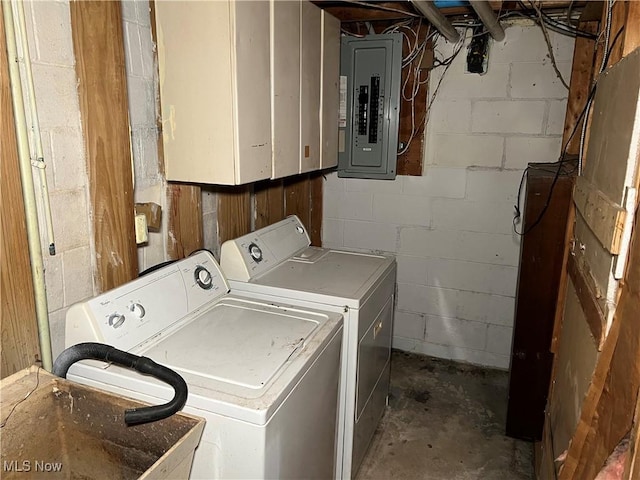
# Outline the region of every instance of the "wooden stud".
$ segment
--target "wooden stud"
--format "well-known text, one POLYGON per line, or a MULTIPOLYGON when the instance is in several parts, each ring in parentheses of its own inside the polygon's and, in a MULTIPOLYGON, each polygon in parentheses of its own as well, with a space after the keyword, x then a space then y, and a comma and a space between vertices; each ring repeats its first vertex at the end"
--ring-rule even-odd
MULTIPOLYGON (((595 52, 595 41, 581 37, 577 37, 575 44, 569 94, 567 102, 567 107, 564 126, 562 143, 563 147, 569 142, 566 151, 569 154, 579 154, 581 120, 580 125, 576 126, 579 116, 585 107, 589 93, 591 88, 594 70, 595 52), (571 137, 574 127, 576 130, 571 137)), ((581 22, 578 27, 585 31, 596 34, 598 30, 599 22, 595 21, 589 22, 581 22)))
POLYGON ((255 201, 254 205, 255 211, 255 229, 259 229, 281 220, 285 217, 284 208, 284 185, 282 180, 275 180, 256 183, 254 187, 254 197, 255 201))
POLYGON ((189 185, 169 184, 167 191, 168 201, 168 234, 167 252, 169 259, 180 259, 203 247, 203 230, 202 215, 197 216, 197 212, 202 212, 200 188, 193 188, 189 185))
POLYGON ((311 224, 310 205, 310 192, 309 175, 305 174, 286 178, 284 182, 285 212, 286 216, 294 214, 297 215, 305 227, 309 229, 311 224))
POLYGON ((604 335, 606 323, 606 319, 594 294, 589 286, 589 282, 585 279, 586 275, 576 261, 574 256, 570 256, 568 263, 568 273, 575 287, 577 295, 592 333, 597 349, 601 350, 604 339, 604 335))
POLYGON ((84 1, 75 0, 70 3, 72 33, 78 81, 78 88, 87 162, 95 248, 95 279, 98 292, 109 290, 137 277, 138 268, 134 226, 134 208, 124 47, 120 2, 84 1))
POLYGON ((640 46, 640 2, 636 1, 629 2, 624 2, 627 9, 627 15, 625 23, 625 28, 623 46, 623 51, 622 55, 626 56, 632 52, 640 46))
POLYGON ((245 185, 236 187, 220 187, 217 194, 217 202, 218 240, 220 244, 227 240, 236 238, 245 234, 251 232, 251 193, 250 186, 245 185))
POLYGON ((0 263, 1 301, 1 333, 0 378, 6 377, 34 363, 40 356, 37 328, 34 293, 27 240, 25 217, 18 160, 16 135, 14 125, 14 117, 11 97, 3 15, 0 10, 0 112, 2 128, 0 132, 0 176, 2 183, 0 190, 0 202, 2 206, 0 210, 0 251, 3 257, 0 263))
MULTIPOLYGON (((204 246, 202 205, 201 198, 201 188, 197 185, 173 183, 169 183, 166 188, 167 201, 169 205, 167 223, 167 255, 169 259, 179 259, 204 246)), ((159 165, 160 171, 164 172, 164 146, 162 137, 161 106, 159 100, 156 105, 157 111, 157 127, 158 131, 157 142, 159 165)), ((152 36, 154 44, 157 44, 157 32, 155 14, 155 1, 149 0, 152 36)), ((158 66, 157 49, 154 49, 154 64, 158 66)))

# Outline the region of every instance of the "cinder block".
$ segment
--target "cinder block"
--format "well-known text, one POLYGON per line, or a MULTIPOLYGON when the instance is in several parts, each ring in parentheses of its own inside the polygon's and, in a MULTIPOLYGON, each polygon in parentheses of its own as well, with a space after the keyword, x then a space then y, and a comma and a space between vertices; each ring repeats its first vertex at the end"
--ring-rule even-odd
POLYGON ((510 355, 511 349, 513 329, 510 327, 495 325, 489 325, 487 332, 487 343, 486 350, 489 352, 506 356, 510 355))
POLYGON ((429 132, 442 133, 465 133, 470 132, 471 102, 469 99, 445 99, 438 96, 434 102, 429 113, 427 128, 429 132))
POLYGON ((84 143, 81 130, 74 128, 57 128, 50 131, 51 141, 51 157, 44 160, 53 160, 49 167, 53 166, 53 172, 56 190, 71 190, 84 187, 88 182, 86 166, 84 143))
POLYGON ((458 302, 455 317, 504 326, 512 326, 514 316, 515 300, 513 297, 494 295, 482 293, 460 291, 457 298, 458 302))
POLYGON ((494 133, 505 134, 509 133, 536 134, 542 134, 545 105, 545 101, 520 101, 500 100, 492 101, 478 100, 472 104, 472 133, 494 133))
POLYGON ((396 179, 392 180, 361 179, 355 178, 344 178, 344 187, 346 191, 353 192, 384 193, 401 193, 402 189, 402 182, 400 177, 396 177, 396 179))
POLYGON ((460 360, 468 363, 490 367, 505 370, 509 369, 510 356, 500 355, 485 351, 473 350, 464 351, 465 358, 460 360))
POLYGON ((413 228, 402 228, 400 235, 400 244, 399 253, 410 255, 427 256, 448 259, 455 259, 500 265, 508 265, 517 266, 518 262, 519 246, 513 239, 511 235, 461 231, 432 230, 413 228))
POLYGON ((552 31, 548 31, 553 50, 554 56, 558 63, 567 63, 571 64, 573 60, 574 49, 575 43, 575 39, 569 36, 564 35, 552 31))
POLYGON ((147 27, 150 26, 150 9, 149 2, 145 0, 135 0, 137 20, 140 25, 147 27))
POLYGON ((433 157, 429 163, 436 165, 447 167, 465 167, 469 166, 500 167, 502 164, 504 145, 504 140, 502 136, 488 135, 452 134, 434 134, 431 138, 433 145, 433 157))
POLYGON ((485 350, 487 325, 483 323, 445 317, 429 315, 427 319, 425 340, 431 343, 481 350, 485 350))
POLYGON ((432 259, 415 256, 396 255, 397 269, 397 283, 410 283, 422 285, 426 285, 427 275, 432 259))
POLYGON ((216 191, 212 188, 208 186, 204 186, 201 188, 202 204, 202 210, 203 214, 211 213, 215 213, 217 210, 217 196, 216 191))
POLYGON ((396 311, 394 316, 393 337, 402 337, 423 340, 425 332, 425 319, 423 315, 409 312, 396 311))
POLYGON ((341 178, 337 176, 337 171, 331 171, 324 175, 325 180, 324 185, 324 191, 345 191, 345 186, 346 180, 345 178, 341 178))
POLYGON ((86 194, 84 189, 56 192, 51 192, 50 198, 56 243, 57 250, 61 252, 85 246, 88 246, 91 233, 88 220, 89 216, 86 200, 86 194))
POLYGON ((47 255, 43 255, 48 308, 49 311, 54 311, 64 307, 64 283, 62 261, 62 255, 59 254, 54 256, 47 255))
MULTIPOLYGON (((455 70, 447 72, 447 76, 443 81, 438 92, 438 96, 444 99, 453 98, 503 98, 507 96, 507 88, 509 77, 509 64, 494 64, 487 71, 486 75, 478 75, 455 70)), ((463 65, 466 56, 463 51, 458 57, 456 61, 463 65)))
POLYGON ((519 171, 495 170, 471 170, 467 172, 468 180, 467 179, 466 200, 477 201, 507 202, 514 203, 517 199, 518 187, 523 173, 519 171))
MULTIPOLYGON (((47 2, 29 2, 33 9, 33 27, 36 36, 37 56, 37 61, 52 64, 73 67, 75 62, 72 39, 69 4, 65 2, 47 2)), ((25 9, 26 22, 30 24, 29 9, 25 9)))
POLYGON ((322 242, 324 247, 335 248, 339 248, 344 247, 344 221, 342 220, 327 218, 323 218, 322 229, 322 242))
POLYGON ((513 202, 478 201, 459 199, 434 199, 432 206, 433 217, 431 226, 435 229, 458 230, 478 232, 510 234, 513 229, 512 223, 514 211, 513 202))
POLYGON ((522 169, 526 168, 528 163, 533 162, 554 162, 559 159, 561 151, 561 136, 553 137, 508 137, 506 140, 505 168, 522 169))
POLYGON ((493 265, 449 259, 431 259, 427 275, 426 284, 439 287, 509 296, 514 296, 518 269, 512 266, 493 265))
POLYGON ((139 31, 141 50, 141 55, 143 74, 145 78, 152 80, 156 74, 156 68, 154 60, 154 53, 155 49, 153 41, 151 28, 147 26, 140 26, 139 31))
POLYGON ((65 348, 66 314, 68 310, 66 307, 55 311, 49 311, 49 324, 51 340, 52 356, 54 360, 60 355, 65 348))
POLYGON ((93 296, 94 292, 93 287, 91 252, 89 246, 75 249, 67 250, 63 252, 64 285, 64 304, 66 308, 77 302, 93 296))
MULTIPOLYGON (((556 73, 549 59, 543 63, 513 63, 511 66, 511 81, 510 98, 566 98, 568 94, 567 90, 561 82, 556 73)), ((565 81, 568 83, 570 79, 565 77, 565 81)))
POLYGON ((511 25, 505 25, 505 39, 501 42, 492 42, 489 54, 489 69, 496 64, 516 62, 541 62, 547 58, 548 50, 542 32, 538 26, 533 24, 529 26, 511 25))
POLYGON ((33 64, 32 66, 38 111, 41 128, 68 127, 80 129, 80 117, 76 73, 74 68, 49 65, 33 64))
POLYGON ((153 86, 151 82, 145 79, 137 77, 128 77, 127 84, 129 104, 130 123, 132 127, 139 126, 144 126, 155 125, 155 100, 153 86))
POLYGON ((344 222, 344 246, 350 248, 388 252, 396 252, 396 247, 397 227, 386 224, 348 220, 344 222))
MULTIPOLYGON (((567 101, 566 100, 555 100, 549 101, 549 111, 545 133, 548 135, 563 135, 564 124, 566 113, 567 101)), ((580 135, 580 126, 575 135, 580 135)))
POLYGON ((431 213, 430 198, 396 194, 379 194, 375 193, 373 197, 373 220, 377 222, 406 225, 412 225, 429 226, 431 221, 431 213))
POLYGON ((137 22, 136 3, 139 3, 135 0, 121 0, 121 7, 122 17, 124 21, 137 22))
POLYGON ((212 251, 216 256, 219 260, 218 250, 219 252, 219 240, 217 230, 217 215, 214 211, 203 215, 203 239, 204 247, 212 251))
POLYGON ((398 283, 398 296, 397 309, 405 311, 447 317, 454 317, 456 309, 458 291, 454 290, 413 284, 398 283))
POLYGON ((140 36, 138 24, 128 21, 124 21, 124 28, 125 52, 126 61, 126 72, 128 76, 136 76, 143 77, 142 54, 140 36))
POLYGON ((409 195, 418 195, 428 197, 463 198, 465 194, 466 182, 466 170, 462 168, 429 167, 424 170, 423 176, 406 176, 402 177, 403 185, 403 193, 409 195))
POLYGON ((373 194, 364 192, 350 192, 328 191, 324 193, 324 216, 328 218, 348 219, 359 220, 371 220, 373 216, 373 194))

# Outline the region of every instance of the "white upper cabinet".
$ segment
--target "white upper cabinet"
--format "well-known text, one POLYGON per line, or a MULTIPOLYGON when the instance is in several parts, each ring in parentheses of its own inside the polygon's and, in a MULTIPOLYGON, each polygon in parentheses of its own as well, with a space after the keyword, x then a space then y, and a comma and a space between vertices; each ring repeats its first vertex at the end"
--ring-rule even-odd
POLYGON ((165 169, 166 179, 174 181, 234 185, 287 176, 333 166, 337 150, 337 122, 339 67, 339 21, 306 0, 281 1, 245 0, 208 0, 182 1, 164 0, 155 3, 157 28, 165 169))

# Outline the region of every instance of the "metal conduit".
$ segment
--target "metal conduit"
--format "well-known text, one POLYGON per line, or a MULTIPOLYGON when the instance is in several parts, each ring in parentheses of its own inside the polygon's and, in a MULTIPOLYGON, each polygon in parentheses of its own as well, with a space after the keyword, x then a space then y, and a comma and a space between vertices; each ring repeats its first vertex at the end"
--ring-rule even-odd
POLYGON ((431 1, 423 0, 412 0, 413 5, 419 10, 440 33, 450 42, 455 43, 459 41, 460 37, 459 33, 447 19, 431 1))
POLYGON ((505 33, 495 13, 487 0, 469 0, 470 5, 475 11, 489 33, 495 41, 502 41, 505 37, 505 33))

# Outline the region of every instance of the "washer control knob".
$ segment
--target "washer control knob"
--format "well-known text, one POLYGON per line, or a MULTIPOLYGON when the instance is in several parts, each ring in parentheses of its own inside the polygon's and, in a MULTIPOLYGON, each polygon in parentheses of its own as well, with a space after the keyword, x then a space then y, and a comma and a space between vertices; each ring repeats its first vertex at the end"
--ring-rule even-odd
POLYGON ((123 324, 125 320, 125 316, 122 314, 115 312, 117 313, 114 313, 109 316, 108 321, 109 325, 113 328, 120 328, 123 324))
POLYGON ((248 250, 251 256, 256 262, 260 262, 263 258, 263 254, 261 249, 257 244, 253 243, 251 243, 248 248, 248 250))
POLYGON ((129 308, 133 315, 138 318, 141 319, 144 317, 146 312, 144 308, 141 304, 137 303, 132 303, 129 308))
POLYGON ((194 273, 194 277, 196 282, 200 288, 207 290, 213 288, 213 279, 211 273, 204 266, 198 265, 195 269, 194 273))
POLYGON ((303 234, 304 232, 304 228, 302 226, 298 225, 297 227, 296 225, 296 230, 299 234, 303 234))

